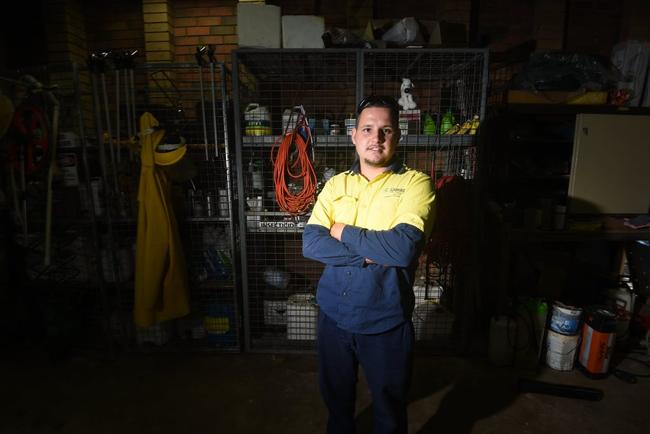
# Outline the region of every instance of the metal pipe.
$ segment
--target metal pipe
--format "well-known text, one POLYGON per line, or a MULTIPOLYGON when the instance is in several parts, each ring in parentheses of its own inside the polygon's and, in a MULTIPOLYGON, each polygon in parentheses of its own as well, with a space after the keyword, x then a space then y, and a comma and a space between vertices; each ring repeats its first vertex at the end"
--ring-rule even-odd
MULTIPOLYGON (((95 207, 93 195, 91 193, 90 177, 90 172, 88 160, 87 139, 86 137, 81 95, 80 84, 79 68, 77 64, 73 62, 73 78, 76 110, 79 123, 79 134, 81 142, 82 158, 82 163, 84 174, 85 184, 89 201, 91 228, 92 235, 95 247, 95 268, 97 275, 102 277, 101 255, 99 247, 99 238, 95 213, 95 207)), ((104 280, 100 277, 98 280, 98 288, 101 302, 103 330, 107 339, 109 355, 113 356, 113 343, 110 326, 108 302, 104 280)))
POLYGON ((131 111, 132 123, 135 134, 139 131, 137 118, 136 111, 135 88, 135 82, 134 71, 133 66, 129 69, 130 84, 129 82, 131 97, 131 111))
MULTIPOLYGON (((128 83, 129 81, 128 70, 124 69, 124 84, 123 84, 125 95, 125 111, 127 123, 127 129, 128 139, 129 143, 133 135, 133 130, 132 119, 130 113, 130 93, 128 83)), ((133 160, 132 149, 129 147, 130 160, 133 160)))
POLYGON ((50 157, 50 162, 47 180, 47 194, 46 205, 45 228, 44 264, 47 268, 51 262, 51 235, 52 213, 52 204, 53 196, 52 185, 55 169, 56 171, 56 156, 58 137, 58 130, 60 110, 60 105, 58 100, 51 92, 47 92, 48 99, 52 100, 53 106, 52 129, 52 143, 50 157))
MULTIPOLYGON (((247 325, 251 324, 251 312, 249 304, 249 284, 247 262, 247 243, 246 239, 247 229, 247 224, 245 212, 245 200, 238 200, 238 207, 240 234, 240 252, 242 299, 242 303, 243 323, 247 325)), ((232 77, 234 125, 235 131, 241 131, 240 107, 239 92, 239 76, 238 72, 239 64, 239 58, 235 52, 233 52, 232 59, 232 77)), ((237 188, 240 198, 243 198, 244 187, 243 164, 241 158, 236 158, 235 162, 237 166, 236 174, 237 180, 237 188)), ((251 347, 251 333, 248 327, 244 327, 244 347, 245 351, 250 351, 251 347)), ((241 134, 235 134, 235 155, 243 155, 241 134)))
POLYGON ((234 225, 233 200, 229 147, 227 111, 227 95, 226 68, 224 63, 220 63, 221 86, 222 111, 224 142, 224 154, 226 173, 226 184, 228 203, 229 234, 231 250, 233 282, 237 282, 238 278, 237 261, 234 260, 235 252, 236 234, 234 225))
POLYGON ((23 226, 23 241, 24 245, 27 245, 28 226, 27 217, 27 208, 26 185, 26 178, 25 159, 24 148, 25 147, 21 146, 19 152, 20 177, 21 193, 22 198, 21 201, 22 214, 23 226))
POLYGON ((216 97, 215 82, 215 78, 214 74, 215 74, 214 62, 211 61, 210 64, 211 86, 212 111, 213 131, 214 137, 215 157, 219 157, 218 144, 217 124, 216 109, 216 97))
POLYGON ((120 70, 116 68, 115 72, 116 98, 116 144, 117 142, 116 151, 117 155, 116 156, 118 165, 121 161, 121 140, 120 127, 121 129, 120 120, 120 70))
POLYGON ((205 160, 208 161, 209 159, 208 145, 207 128, 205 108, 204 86, 203 81, 203 68, 200 62, 198 66, 199 74, 199 80, 201 103, 202 119, 203 135, 204 139, 205 155, 205 160))
MULTIPOLYGON (((119 192, 118 186, 116 166, 115 151, 113 141, 109 107, 107 89, 106 84, 105 73, 101 72, 100 76, 101 80, 102 94, 103 98, 105 115, 106 119, 106 126, 108 137, 109 148, 113 179, 114 189, 115 193, 119 192)), ((103 142, 103 136, 102 139, 103 142)))
MULTIPOLYGON (((106 152, 103 137, 103 130, 101 122, 101 105, 96 75, 91 74, 91 80, 93 92, 96 132, 99 150, 100 162, 100 166, 102 173, 102 178, 104 183, 105 205, 104 210, 106 214, 106 221, 108 245, 104 246, 108 249, 112 263, 112 271, 114 275, 114 282, 116 291, 118 307, 121 307, 121 292, 117 282, 118 276, 116 250, 114 247, 113 224, 112 219, 111 205, 114 197, 110 188, 107 188, 107 182, 109 175, 107 164, 106 152)), ((103 279, 103 274, 100 274, 100 279, 103 279)), ((102 71, 101 76, 105 76, 102 71)), ((105 81, 101 84, 105 85, 105 81)))

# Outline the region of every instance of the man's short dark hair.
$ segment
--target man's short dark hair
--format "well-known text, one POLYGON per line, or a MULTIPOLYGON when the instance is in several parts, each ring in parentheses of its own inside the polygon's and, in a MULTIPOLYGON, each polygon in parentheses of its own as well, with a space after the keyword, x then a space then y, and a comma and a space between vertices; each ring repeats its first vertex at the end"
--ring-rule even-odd
POLYGON ((399 106, 397 102, 393 97, 387 96, 370 95, 370 96, 363 98, 359 103, 357 107, 357 127, 360 115, 363 110, 370 107, 388 108, 390 111, 391 122, 394 128, 398 128, 399 120, 399 106))

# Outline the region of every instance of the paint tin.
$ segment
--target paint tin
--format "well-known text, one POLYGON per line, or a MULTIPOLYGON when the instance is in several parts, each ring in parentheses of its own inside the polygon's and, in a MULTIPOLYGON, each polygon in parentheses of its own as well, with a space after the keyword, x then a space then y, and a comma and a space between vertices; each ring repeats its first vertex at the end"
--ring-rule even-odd
POLYGON ((568 371, 573 369, 579 343, 579 335, 568 336, 548 330, 546 345, 546 364, 553 369, 561 371, 568 371))
POLYGON ((549 328, 553 331, 565 335, 574 335, 578 334, 582 312, 583 309, 565 305, 559 302, 554 302, 552 309, 551 318, 549 328))
POLYGON ((596 307, 589 309, 583 329, 583 339, 580 351, 579 361, 582 368, 586 375, 595 378, 606 376, 609 371, 609 366, 615 342, 616 332, 616 314, 610 310, 604 307, 596 307))

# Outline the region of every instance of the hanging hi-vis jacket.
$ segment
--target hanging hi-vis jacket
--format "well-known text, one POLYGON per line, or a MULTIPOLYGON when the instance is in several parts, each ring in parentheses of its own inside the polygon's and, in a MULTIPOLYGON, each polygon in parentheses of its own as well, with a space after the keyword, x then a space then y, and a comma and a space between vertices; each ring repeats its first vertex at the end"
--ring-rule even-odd
POLYGON ((189 313, 189 293, 185 260, 170 195, 170 183, 165 173, 155 166, 155 148, 163 139, 165 131, 156 129, 158 122, 150 113, 144 113, 140 118, 141 170, 138 197, 138 219, 136 253, 134 320, 136 325, 146 327, 162 321, 181 317, 189 313))
POLYGON ((379 333, 390 329, 411 318, 414 303, 413 286, 414 273, 419 255, 430 233, 433 221, 434 192, 431 178, 422 173, 408 168, 396 159, 386 171, 370 181, 360 174, 358 161, 349 171, 336 175, 327 182, 319 196, 303 234, 303 253, 305 257, 319 261, 326 265, 317 289, 317 302, 321 310, 342 328, 355 333, 379 333), (330 228, 335 223, 345 223, 340 242, 329 235, 330 228))

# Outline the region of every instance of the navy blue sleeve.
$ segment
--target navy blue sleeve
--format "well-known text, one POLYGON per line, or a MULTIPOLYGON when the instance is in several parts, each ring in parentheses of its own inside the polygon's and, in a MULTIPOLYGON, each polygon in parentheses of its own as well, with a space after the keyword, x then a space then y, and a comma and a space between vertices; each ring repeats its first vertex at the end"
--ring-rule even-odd
POLYGON ((344 243, 340 242, 331 236, 329 230, 323 226, 316 224, 307 224, 304 229, 303 236, 303 253, 304 257, 318 261, 327 265, 340 266, 357 266, 361 267, 365 265, 365 258, 352 251, 344 243))
POLYGON ((413 260, 417 258, 424 243, 424 232, 411 225, 402 223, 389 230, 378 231, 365 229, 350 225, 345 226, 341 237, 341 241, 363 257, 368 258, 378 264, 387 266, 408 267, 413 260))

